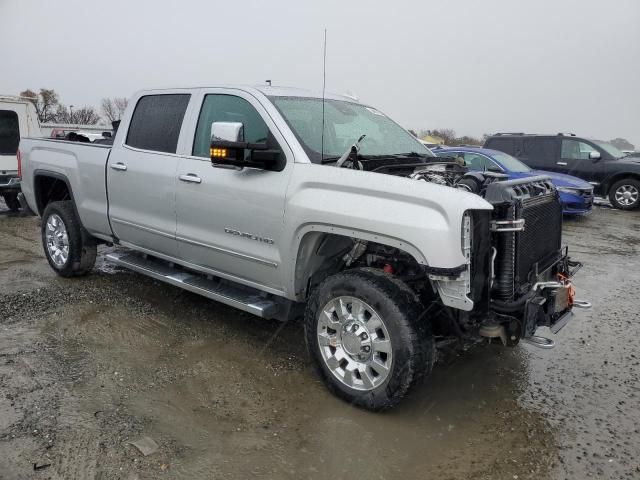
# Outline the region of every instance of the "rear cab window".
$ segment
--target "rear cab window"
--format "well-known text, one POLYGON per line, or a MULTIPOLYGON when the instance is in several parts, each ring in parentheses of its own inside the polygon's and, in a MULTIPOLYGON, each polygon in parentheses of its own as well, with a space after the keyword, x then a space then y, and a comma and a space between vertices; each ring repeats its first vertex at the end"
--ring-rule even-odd
POLYGON ((19 121, 17 113, 11 110, 0 110, 0 155, 15 155, 18 149, 20 138, 19 121))
POLYGON ((137 103, 131 119, 125 144, 131 147, 150 151, 175 154, 177 149, 178 141, 184 117, 191 95, 187 94, 161 94, 157 95, 149 95, 141 97, 137 103))

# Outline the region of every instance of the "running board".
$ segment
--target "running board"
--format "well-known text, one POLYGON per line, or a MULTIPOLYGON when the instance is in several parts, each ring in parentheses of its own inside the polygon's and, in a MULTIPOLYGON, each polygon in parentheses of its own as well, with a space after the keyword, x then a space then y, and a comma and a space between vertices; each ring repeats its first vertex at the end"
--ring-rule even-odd
POLYGON ((170 263, 137 253, 127 252, 114 252, 106 255, 106 260, 115 264, 155 279, 200 295, 258 316, 265 318, 275 318, 279 305, 264 293, 248 287, 236 287, 216 277, 209 277, 180 268, 174 267, 170 263))

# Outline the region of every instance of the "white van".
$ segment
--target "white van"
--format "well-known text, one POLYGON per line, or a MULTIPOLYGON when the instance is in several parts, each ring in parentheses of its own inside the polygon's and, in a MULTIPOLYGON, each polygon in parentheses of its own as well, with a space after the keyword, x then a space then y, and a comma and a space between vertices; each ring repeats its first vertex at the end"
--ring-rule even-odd
POLYGON ((19 209, 20 205, 17 197, 20 190, 20 176, 17 155, 20 139, 24 137, 33 137, 42 136, 35 107, 29 99, 18 97, 0 95, 0 193, 3 197, 9 209, 15 211, 19 209))

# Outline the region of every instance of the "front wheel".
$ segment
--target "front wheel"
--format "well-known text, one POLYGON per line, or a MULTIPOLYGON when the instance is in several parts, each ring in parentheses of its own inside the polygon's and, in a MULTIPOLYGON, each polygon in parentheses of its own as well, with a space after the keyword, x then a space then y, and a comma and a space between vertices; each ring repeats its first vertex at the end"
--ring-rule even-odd
POLYGON ((435 358, 435 345, 427 324, 416 324, 421 308, 414 294, 406 285, 387 274, 373 269, 359 269, 344 272, 329 277, 317 287, 309 300, 305 314, 305 328, 307 347, 317 369, 328 389, 338 396, 355 405, 372 410, 383 410, 394 406, 425 376, 431 371, 435 358))
POLYGON ((6 204, 10 211, 15 212, 17 212, 20 208, 20 204, 17 198, 18 193, 13 192, 9 192, 11 193, 6 193, 2 194, 4 200, 6 204))
POLYGON ((41 228, 42 241, 45 254, 50 265, 58 275, 65 277, 79 276, 88 273, 94 266, 97 253, 97 246, 95 240, 85 231, 76 215, 71 201, 57 201, 48 204, 43 213, 41 228))
POLYGON ((609 199, 612 205, 616 208, 626 210, 630 210, 638 208, 640 205, 640 181, 630 178, 618 181, 611 186, 609 193, 609 199))

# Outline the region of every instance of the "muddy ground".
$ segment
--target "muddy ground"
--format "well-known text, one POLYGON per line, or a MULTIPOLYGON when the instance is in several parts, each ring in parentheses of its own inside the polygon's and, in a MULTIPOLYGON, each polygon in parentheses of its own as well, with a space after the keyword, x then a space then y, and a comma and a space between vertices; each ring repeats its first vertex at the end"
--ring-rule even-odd
POLYGON ((444 357, 427 383, 393 411, 378 415, 353 408, 330 395, 314 376, 304 349, 301 324, 265 321, 133 273, 111 269, 100 260, 91 276, 69 280, 56 277, 43 257, 39 239, 39 219, 0 212, 0 479, 8 479, 313 478, 533 479, 640 478, 640 364, 639 269, 640 213, 597 207, 590 217, 565 222, 565 240, 575 256, 587 264, 575 280, 580 297, 592 301, 594 309, 580 312, 556 338, 557 348, 545 351, 525 344, 509 350, 494 345, 444 357), (145 457, 128 442, 147 436, 155 440, 160 449, 145 457))

